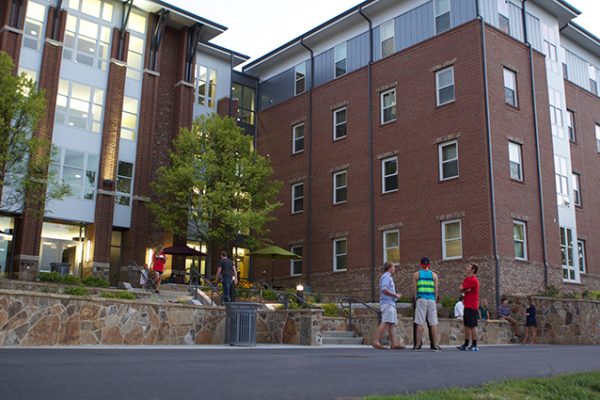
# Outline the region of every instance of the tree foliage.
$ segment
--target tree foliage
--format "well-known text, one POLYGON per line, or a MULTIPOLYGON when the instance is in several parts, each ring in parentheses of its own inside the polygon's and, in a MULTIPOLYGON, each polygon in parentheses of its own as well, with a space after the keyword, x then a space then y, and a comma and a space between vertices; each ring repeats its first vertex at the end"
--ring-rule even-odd
POLYGON ((36 88, 36 83, 24 75, 14 75, 15 67, 11 57, 5 52, 0 52, 0 192, 1 196, 0 209, 18 212, 22 209, 26 194, 33 194, 27 198, 37 203, 39 212, 43 212, 45 201, 60 199, 69 193, 69 186, 62 184, 57 184, 54 173, 47 173, 51 155, 51 144, 48 139, 34 136, 33 133, 37 128, 41 116, 46 109, 46 104, 44 93, 36 88))
POLYGON ((148 204, 158 223, 165 229, 180 235, 194 238, 208 244, 210 248, 231 248, 239 234, 246 235, 246 245, 252 247, 266 233, 265 224, 274 218, 269 215, 281 204, 275 201, 281 184, 272 180, 272 170, 269 160, 253 151, 252 138, 244 135, 232 118, 214 115, 203 116, 194 122, 191 130, 182 129, 174 141, 170 157, 171 165, 159 168, 156 179, 151 185, 157 201, 148 204))

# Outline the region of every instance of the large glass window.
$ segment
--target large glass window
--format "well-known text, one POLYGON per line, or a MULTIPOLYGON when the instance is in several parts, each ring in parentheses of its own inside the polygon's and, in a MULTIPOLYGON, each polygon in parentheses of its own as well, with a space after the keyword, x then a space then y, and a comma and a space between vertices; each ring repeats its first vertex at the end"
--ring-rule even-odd
POLYGON ((440 180, 446 180, 455 178, 459 176, 458 153, 458 144, 456 140, 444 143, 443 143, 438 146, 439 158, 439 168, 440 180))
POLYGON ((132 183, 133 175, 133 164, 128 162, 120 161, 119 160, 117 172, 116 189, 117 194, 116 195, 115 200, 117 204, 126 206, 130 206, 131 198, 131 192, 133 187, 132 183))
POLYGON ((297 183, 292 185, 291 190, 291 199, 292 213, 298 213, 303 211, 304 187, 304 183, 300 182, 302 183, 297 183))
POLYGON ((306 63, 304 62, 295 67, 295 78, 294 95, 298 95, 305 92, 306 88, 306 63))
POLYGON ((555 156, 555 175, 557 198, 557 202, 559 206, 564 206, 568 207, 570 203, 569 200, 569 189, 568 182, 569 180, 568 175, 567 160, 564 158, 559 156, 555 156))
POLYGON ((558 91, 550 88, 549 93, 549 104, 552 129, 552 134, 557 137, 564 138, 563 120, 562 107, 562 100, 561 93, 558 91))
POLYGON ((517 94, 517 86, 516 73, 510 69, 504 68, 504 83, 505 103, 515 107, 518 105, 517 94))
POLYGON ((333 270, 336 271, 347 270, 347 238, 337 238, 339 239, 334 239, 333 244, 333 270))
POLYGON ((139 102, 137 99, 126 97, 124 99, 122 113, 120 138, 134 141, 136 138, 136 133, 138 125, 138 120, 139 102))
POLYGON ((70 186, 71 192, 70 196, 74 198, 88 200, 93 200, 95 192, 97 178, 98 164, 98 155, 84 153, 64 148, 56 148, 53 152, 52 160, 49 167, 59 181, 62 181, 70 186))
POLYGON ((577 140, 575 126, 575 116, 573 111, 569 110, 567 110, 567 125, 569 137, 570 142, 575 143, 576 143, 577 140))
POLYGON ((347 49, 345 41, 343 44, 337 45, 334 49, 334 66, 335 70, 334 72, 336 78, 346 73, 347 71, 347 49))
POLYGON ((333 174, 333 203, 336 204, 342 203, 347 201, 347 171, 341 171, 333 174))
POLYGON ((579 272, 585 274, 586 272, 586 258, 585 241, 583 240, 578 240, 578 246, 579 268, 579 272))
POLYGON ((55 122, 74 127, 85 129, 97 133, 101 132, 102 118, 102 113, 104 102, 104 91, 90 86, 61 79, 59 83, 56 108, 55 122))
POLYGON ((383 254, 384 262, 389 261, 393 263, 400 263, 400 251, 399 234, 399 230, 395 229, 396 230, 388 230, 383 232, 383 254))
POLYGON ((250 125, 255 125, 255 90, 250 87, 241 85, 237 83, 234 83, 232 88, 233 92, 233 97, 238 100, 238 117, 240 122, 250 125))
POLYGON ((519 260, 527 260, 527 247, 526 226, 525 222, 515 220, 513 223, 513 234, 514 246, 515 258, 519 260))
POLYGON ((396 89, 391 89, 381 93, 380 97, 381 103, 381 124, 384 124, 396 120, 396 89))
POLYGON ((292 126, 292 153, 297 154, 304 151, 304 123, 292 126))
POLYGON ((347 108, 343 107, 333 111, 333 139, 335 140, 343 138, 347 135, 347 108))
POLYGON ((197 103, 210 108, 216 108, 216 94, 217 74, 215 70, 196 64, 196 85, 197 103))
POLYGON ((451 25, 450 10, 450 0, 434 0, 435 10, 435 18, 436 34, 442 33, 450 29, 451 25))
POLYGON ((23 46, 34 50, 39 51, 41 47, 41 42, 44 33, 43 29, 46 16, 46 6, 32 1, 28 1, 23 32, 23 46))
MULTIPOLYGON (((293 276, 298 276, 302 275, 302 259, 291 259, 290 262, 290 275, 293 276)), ((295 246, 291 246, 290 251, 295 254, 301 257, 303 256, 303 246, 299 245, 295 246)))
POLYGON ((127 77, 131 79, 141 80, 144 66, 143 63, 145 46, 146 28, 146 17, 133 11, 130 14, 128 22, 128 29, 130 33, 127 62, 127 77))
POLYGON ((398 190, 398 157, 391 157, 382 160, 382 193, 386 193, 398 190))
POLYGON ((582 205, 582 197, 581 190, 580 175, 577 173, 573 172, 572 176, 573 178, 573 188, 574 204, 581 207, 582 205))
POLYGON ((452 66, 447 68, 440 70, 435 73, 436 81, 436 97, 438 106, 446 104, 455 101, 454 71, 452 66))
POLYGON ((574 264, 573 253, 573 239, 572 230, 568 228, 564 227, 560 227, 561 252, 561 256, 563 272, 563 279, 567 281, 577 281, 578 278, 574 264))
POLYGON ((600 153, 600 124, 596 123, 595 126, 596 147, 598 153, 600 153))
POLYGON ((462 257, 462 245, 461 220, 449 220, 442 222, 442 251, 443 259, 457 259, 462 257))
POLYGON ((381 44, 380 42, 381 50, 381 57, 384 58, 391 55, 395 52, 395 35, 394 18, 382 24, 380 28, 380 36, 381 44))
POLYGON ((511 179, 519 181, 523 181, 522 160, 521 145, 517 143, 509 141, 509 153, 510 175, 511 179))

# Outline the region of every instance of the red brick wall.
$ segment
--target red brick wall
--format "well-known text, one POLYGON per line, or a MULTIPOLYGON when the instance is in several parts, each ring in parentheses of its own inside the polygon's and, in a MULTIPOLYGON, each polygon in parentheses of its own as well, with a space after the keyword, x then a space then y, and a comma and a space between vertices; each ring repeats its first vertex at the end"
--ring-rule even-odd
MULTIPOLYGON (((13 32, 4 28, 9 27, 12 5, 15 0, 8 0, 0 2, 0 51, 6 51, 15 61, 15 65, 18 65, 18 61, 20 56, 20 51, 23 37, 22 33, 13 32)), ((11 27, 22 31, 24 25, 26 6, 27 8, 27 0, 22 0, 22 14, 18 26, 13 26, 11 27)))

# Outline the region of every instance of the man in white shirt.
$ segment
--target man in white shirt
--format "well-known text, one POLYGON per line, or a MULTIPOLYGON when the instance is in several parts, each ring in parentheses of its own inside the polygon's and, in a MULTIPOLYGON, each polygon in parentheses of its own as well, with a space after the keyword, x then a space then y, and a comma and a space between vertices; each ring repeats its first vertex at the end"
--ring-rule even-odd
POLYGON ((464 315, 464 306, 463 301, 464 295, 461 294, 458 301, 455 305, 454 310, 454 317, 457 319, 463 319, 464 315))

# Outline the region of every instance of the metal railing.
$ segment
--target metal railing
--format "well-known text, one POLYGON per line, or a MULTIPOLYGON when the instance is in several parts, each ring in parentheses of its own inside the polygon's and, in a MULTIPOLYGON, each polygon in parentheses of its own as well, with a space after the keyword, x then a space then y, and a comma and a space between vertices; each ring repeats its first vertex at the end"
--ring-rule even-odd
POLYGON ((357 298, 352 297, 348 297, 340 299, 339 303, 343 311, 345 307, 345 303, 348 303, 348 331, 352 331, 352 304, 354 303, 363 305, 368 310, 376 313, 378 318, 378 323, 382 322, 381 321, 381 311, 374 308, 365 302, 357 298))
MULTIPOLYGON (((278 302, 282 304, 286 310, 289 308, 290 299, 294 299, 297 303, 302 305, 302 306, 310 308, 312 306, 301 297, 294 293, 289 292, 285 291, 277 290, 272 287, 265 281, 261 282, 261 286, 275 293, 278 302)), ((262 289, 261 291, 261 298, 262 296, 262 289)))

